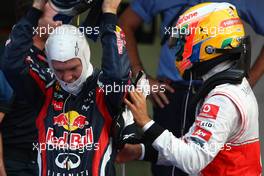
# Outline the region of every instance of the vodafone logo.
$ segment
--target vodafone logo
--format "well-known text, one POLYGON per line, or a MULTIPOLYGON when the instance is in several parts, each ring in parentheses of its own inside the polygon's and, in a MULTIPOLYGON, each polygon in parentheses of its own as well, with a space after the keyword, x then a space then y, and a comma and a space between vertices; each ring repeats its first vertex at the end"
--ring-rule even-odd
POLYGON ((216 119, 219 111, 219 106, 211 104, 204 104, 202 107, 200 112, 198 116, 199 117, 205 118, 216 119))
POLYGON ((197 16, 198 16, 198 12, 197 11, 189 14, 187 14, 181 17, 180 18, 178 21, 177 25, 180 25, 185 22, 197 16))
POLYGON ((209 105, 205 105, 203 108, 203 112, 207 113, 211 111, 211 106, 209 105))

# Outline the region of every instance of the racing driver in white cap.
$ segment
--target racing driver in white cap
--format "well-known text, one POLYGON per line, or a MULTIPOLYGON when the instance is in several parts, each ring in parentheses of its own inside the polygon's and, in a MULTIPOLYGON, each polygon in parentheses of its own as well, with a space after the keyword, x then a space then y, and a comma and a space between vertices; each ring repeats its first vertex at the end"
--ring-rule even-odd
POLYGON ((44 67, 40 64, 40 60, 44 58, 36 54, 34 44, 32 39, 34 30, 37 26, 41 11, 45 4, 39 5, 36 0, 32 8, 25 18, 16 24, 11 33, 10 37, 11 41, 7 43, 5 50, 4 62, 4 71, 13 87, 18 95, 25 98, 35 106, 39 113, 36 123, 38 130, 38 135, 39 143, 34 147, 38 148, 41 158, 40 168, 42 176, 53 175, 94 175, 92 176, 115 175, 113 160, 115 152, 112 147, 112 141, 110 133, 113 118, 119 111, 124 92, 105 92, 105 87, 115 85, 122 86, 127 84, 129 79, 129 63, 126 52, 125 46, 124 35, 121 30, 116 24, 116 13, 120 0, 104 0, 102 7, 103 13, 100 29, 100 34, 103 51, 102 56, 102 71, 95 70, 90 62, 90 49, 84 35, 75 27, 71 25, 62 25, 56 28, 50 35, 45 45, 45 51, 50 68, 44 67))

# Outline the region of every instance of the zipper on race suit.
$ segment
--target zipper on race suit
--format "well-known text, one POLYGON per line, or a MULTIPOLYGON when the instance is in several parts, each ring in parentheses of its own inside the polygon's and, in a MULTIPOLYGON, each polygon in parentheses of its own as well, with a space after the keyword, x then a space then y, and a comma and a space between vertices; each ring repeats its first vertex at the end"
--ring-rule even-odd
MULTIPOLYGON (((67 139, 68 139, 67 144, 68 144, 66 150, 67 148, 67 153, 68 155, 66 159, 67 159, 66 164, 67 171, 68 169, 69 171, 71 167, 70 164, 71 163, 69 159, 70 153, 70 143, 69 139, 70 141, 69 137, 71 134, 71 126, 70 122, 71 118, 70 117, 70 113, 68 113, 68 125, 67 123, 68 128, 67 139)), ((63 108, 63 113, 65 114, 66 105, 72 94, 68 94, 70 95, 66 98, 63 108)))

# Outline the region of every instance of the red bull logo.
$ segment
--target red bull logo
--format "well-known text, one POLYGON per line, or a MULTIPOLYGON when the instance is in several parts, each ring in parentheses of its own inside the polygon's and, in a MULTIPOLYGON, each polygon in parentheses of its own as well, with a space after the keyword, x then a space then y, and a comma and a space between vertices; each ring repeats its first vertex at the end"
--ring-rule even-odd
POLYGON ((66 125, 68 125, 68 119, 62 112, 61 114, 53 118, 53 124, 56 125, 61 126, 59 127, 66 125))
POLYGON ((53 124, 55 125, 59 125, 57 126, 62 127, 68 131, 74 131, 78 129, 83 129, 85 125, 87 125, 90 123, 87 121, 87 117, 84 116, 79 114, 78 112, 74 111, 70 111, 66 113, 62 113, 57 116, 56 115, 53 119, 53 124))
POLYGON ((64 131, 62 136, 58 137, 54 134, 54 129, 49 127, 46 135, 46 144, 50 144, 57 147, 62 147, 62 148, 66 147, 66 148, 68 147, 76 149, 82 148, 90 144, 93 144, 94 142, 93 130, 92 127, 88 127, 90 128, 85 129, 85 133, 82 137, 82 135, 78 133, 70 133, 70 136, 68 131, 64 131), (68 142, 69 140, 69 144, 68 142))

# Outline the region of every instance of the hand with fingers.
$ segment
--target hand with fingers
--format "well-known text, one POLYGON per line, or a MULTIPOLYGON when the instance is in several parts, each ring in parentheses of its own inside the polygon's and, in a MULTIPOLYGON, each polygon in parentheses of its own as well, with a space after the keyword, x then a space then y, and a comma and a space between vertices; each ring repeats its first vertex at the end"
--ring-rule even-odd
POLYGON ((174 93, 174 89, 168 84, 166 83, 162 83, 156 79, 149 77, 148 80, 149 80, 150 88, 150 97, 153 104, 160 107, 161 108, 163 108, 170 103, 168 98, 165 93, 165 91, 169 91, 170 93, 174 93))
POLYGON ((142 92, 136 91, 138 90, 134 90, 130 92, 129 93, 131 100, 128 100, 126 97, 124 101, 133 114, 134 120, 138 126, 142 127, 150 121, 152 121, 151 120, 148 114, 147 109, 146 99, 142 92))

